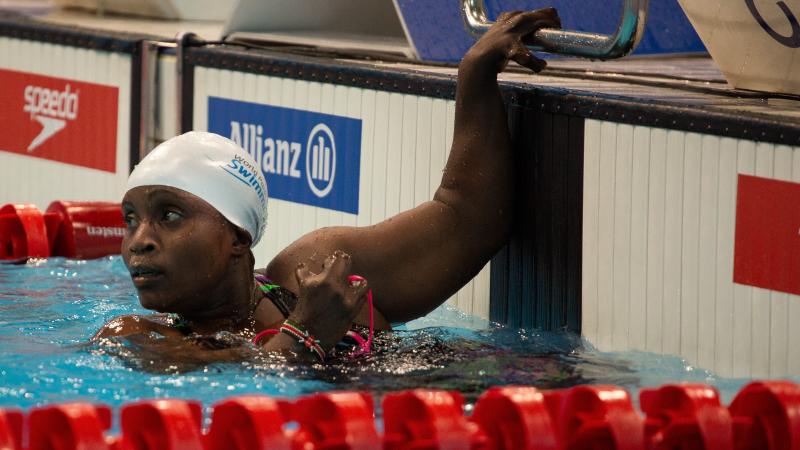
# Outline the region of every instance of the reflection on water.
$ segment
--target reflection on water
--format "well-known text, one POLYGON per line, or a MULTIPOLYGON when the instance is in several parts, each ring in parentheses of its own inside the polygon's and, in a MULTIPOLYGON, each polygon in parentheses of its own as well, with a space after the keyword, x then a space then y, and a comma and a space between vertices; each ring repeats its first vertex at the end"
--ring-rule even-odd
POLYGON ((154 375, 171 375, 179 379, 211 367, 218 373, 236 373, 258 377, 280 377, 290 373, 302 394, 319 390, 321 382, 326 390, 367 390, 379 396, 385 392, 422 387, 461 391, 469 402, 491 386, 512 384, 531 385, 547 389, 565 387, 588 383, 613 384, 635 387, 639 378, 624 359, 582 350, 581 340, 574 335, 565 333, 542 333, 532 336, 528 332, 492 327, 485 330, 477 331, 449 328, 430 328, 380 333, 375 340, 375 350, 371 355, 354 358, 343 355, 334 355, 324 364, 300 364, 289 362, 277 355, 261 352, 248 343, 222 333, 215 338, 229 345, 217 345, 218 350, 197 351, 196 338, 168 338, 142 335, 110 339, 84 347, 93 355, 115 357, 124 366, 137 371, 154 375), (246 362, 223 362, 219 360, 233 360, 246 362), (306 390, 306 381, 313 381, 306 390))
POLYGON ((280 357, 263 353, 232 335, 219 334, 214 338, 226 344, 211 352, 198 352, 195 338, 166 339, 148 334, 87 344, 90 337, 108 320, 121 314, 146 313, 138 304, 133 287, 119 257, 84 262, 57 259, 26 265, 0 265, 0 375, 0 406, 28 407, 45 403, 85 400, 117 405, 143 398, 168 397, 198 399, 208 406, 228 396, 256 393, 288 397, 329 390, 365 390, 376 394, 419 387, 460 390, 469 403, 490 386, 512 384, 554 388, 586 383, 616 384, 634 391, 639 387, 683 380, 716 384, 728 401, 745 380, 720 380, 705 371, 694 369, 679 359, 632 352, 610 354, 598 352, 575 335, 510 329, 473 318, 446 307, 393 331, 376 336, 376 353, 355 359, 334 356, 327 364, 290 364, 280 357))

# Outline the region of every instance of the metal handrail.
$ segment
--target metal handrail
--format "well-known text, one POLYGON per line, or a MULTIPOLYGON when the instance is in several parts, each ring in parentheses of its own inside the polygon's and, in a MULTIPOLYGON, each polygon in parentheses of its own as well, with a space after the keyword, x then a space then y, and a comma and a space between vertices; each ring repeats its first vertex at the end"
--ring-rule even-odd
MULTIPOLYGON (((596 59, 605 60, 623 57, 630 53, 640 41, 643 34, 648 12, 648 0, 623 0, 624 4, 618 28, 613 35, 607 35, 567 30, 549 29, 541 29, 534 34, 537 44, 528 46, 531 50, 596 59)), ((483 35, 494 24, 487 19, 484 0, 461 0, 461 7, 464 23, 467 30, 476 37, 483 35)))

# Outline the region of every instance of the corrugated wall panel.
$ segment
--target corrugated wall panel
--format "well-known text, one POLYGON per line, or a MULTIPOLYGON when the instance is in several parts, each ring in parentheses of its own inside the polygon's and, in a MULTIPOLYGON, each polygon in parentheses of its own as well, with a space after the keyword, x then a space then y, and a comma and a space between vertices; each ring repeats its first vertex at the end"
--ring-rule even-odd
MULTIPOLYGON (((376 223, 430 199, 439 184, 451 143, 455 109, 453 101, 322 83, 214 69, 199 66, 194 68, 194 129, 208 129, 208 97, 212 96, 362 119, 361 161, 359 199, 359 215, 355 215, 279 200, 271 199, 268 205, 269 225, 262 241, 254 250, 259 265, 265 265, 271 257, 302 235, 320 227, 338 225, 364 226, 376 223)), ((489 317, 489 263, 478 276, 448 301, 466 312, 485 318, 489 317)))
MULTIPOLYGON (((594 210, 600 203, 614 198, 598 191, 583 192, 583 157, 594 160, 595 171, 585 175, 595 179, 601 165, 615 166, 614 154, 601 163, 599 152, 584 154, 584 130, 582 118, 542 112, 529 107, 511 107, 513 141, 516 154, 516 188, 514 232, 509 243, 492 259, 491 282, 491 319, 511 326, 580 332, 581 326, 581 289, 613 289, 613 283, 600 284, 597 270, 586 272, 581 282, 581 258, 595 258, 596 254, 582 254, 580 248, 582 221, 587 220, 597 225, 598 214, 581 215, 584 203, 588 210, 594 210)), ((592 304, 593 310, 584 315, 586 327, 597 329, 600 309, 592 304)), ((612 135, 602 135, 598 127, 587 139, 598 140, 612 135)), ((613 231, 612 226, 593 227, 595 234, 613 231)))
POLYGON ((683 356, 691 363, 727 376, 771 377, 800 374, 800 352, 794 344, 800 334, 791 324, 800 322, 800 300, 797 296, 733 283, 733 269, 737 182, 739 173, 787 181, 800 181, 800 148, 684 132, 588 120, 586 124, 583 217, 583 334, 602 350, 636 349, 683 356))
MULTIPOLYGON (((130 148, 131 55, 86 49, 40 42, 0 37, 0 68, 118 87, 116 148, 109 151, 116 151, 116 172, 112 173, 6 152, 0 152, 0 205, 13 202, 33 203, 43 210, 52 200, 90 200, 121 201, 129 168, 130 148)), ((4 134, 14 130, 3 129, 4 134)))

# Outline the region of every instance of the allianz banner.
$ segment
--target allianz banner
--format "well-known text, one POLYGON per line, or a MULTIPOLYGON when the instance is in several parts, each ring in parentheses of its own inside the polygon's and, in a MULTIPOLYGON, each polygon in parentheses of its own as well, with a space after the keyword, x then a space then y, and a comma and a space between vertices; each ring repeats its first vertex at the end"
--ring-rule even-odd
POLYGON ((269 197, 358 215, 362 121, 358 119, 215 97, 208 97, 208 130, 232 139, 249 152, 261 169, 267 181, 269 197))

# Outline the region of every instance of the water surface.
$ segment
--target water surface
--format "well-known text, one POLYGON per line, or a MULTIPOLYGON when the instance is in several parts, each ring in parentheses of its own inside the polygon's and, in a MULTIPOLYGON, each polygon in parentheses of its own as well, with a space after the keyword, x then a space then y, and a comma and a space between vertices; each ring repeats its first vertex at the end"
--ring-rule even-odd
POLYGON ((681 359, 636 352, 600 353, 574 334, 514 329, 495 325, 444 306, 425 317, 379 337, 382 352, 354 360, 341 359, 328 364, 297 365, 253 352, 243 363, 177 363, 134 339, 113 340, 104 344, 87 344, 91 336, 109 319, 123 314, 148 312, 139 306, 134 288, 119 256, 90 261, 76 261, 57 258, 20 265, 0 265, 0 406, 31 407, 49 403, 81 400, 105 403, 114 406, 144 398, 188 398, 200 400, 207 406, 229 396, 254 393, 290 397, 328 390, 366 390, 378 396, 385 392, 420 387, 461 390, 469 403, 490 386, 519 384, 551 389, 587 383, 620 385, 635 394, 639 387, 679 381, 701 382, 716 385, 727 402, 747 380, 722 379, 711 373, 690 366, 681 359))

